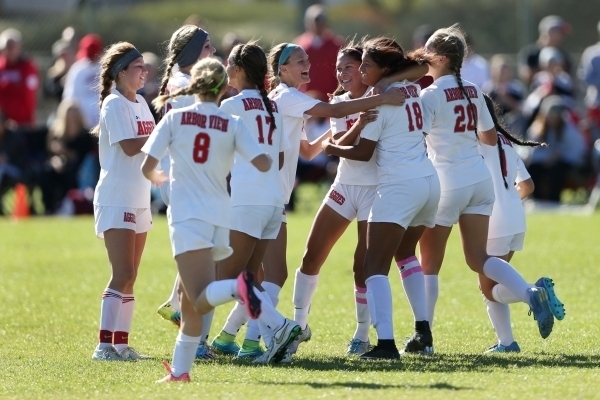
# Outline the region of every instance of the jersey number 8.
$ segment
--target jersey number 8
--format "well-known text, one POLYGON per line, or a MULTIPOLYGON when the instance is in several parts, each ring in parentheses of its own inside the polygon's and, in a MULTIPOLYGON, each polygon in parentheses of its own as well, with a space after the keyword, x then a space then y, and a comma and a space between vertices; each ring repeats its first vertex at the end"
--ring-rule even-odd
POLYGON ((193 162, 202 164, 206 162, 209 154, 210 136, 206 133, 200 132, 195 137, 193 149, 193 162))

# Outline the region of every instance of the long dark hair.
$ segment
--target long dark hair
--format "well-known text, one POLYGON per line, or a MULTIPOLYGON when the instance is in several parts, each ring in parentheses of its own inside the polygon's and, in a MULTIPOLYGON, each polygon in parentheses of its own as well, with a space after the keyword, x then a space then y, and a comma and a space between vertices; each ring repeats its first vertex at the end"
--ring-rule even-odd
POLYGON ((364 39, 363 48, 363 52, 371 57, 378 66, 387 68, 385 76, 391 75, 395 73, 400 72, 410 67, 423 64, 428 63, 432 60, 431 56, 423 52, 413 52, 406 54, 401 46, 392 38, 382 36, 371 39, 364 39))

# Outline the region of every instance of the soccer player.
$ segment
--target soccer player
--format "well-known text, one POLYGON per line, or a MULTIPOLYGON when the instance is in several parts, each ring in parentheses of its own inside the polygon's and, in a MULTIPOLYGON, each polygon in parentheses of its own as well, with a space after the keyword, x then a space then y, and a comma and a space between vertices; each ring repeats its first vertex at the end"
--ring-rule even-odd
MULTIPOLYGON (((325 153, 365 162, 373 157, 376 149, 376 161, 378 176, 378 186, 368 220, 368 230, 364 268, 367 303, 374 326, 377 331, 378 343, 373 349, 362 354, 360 359, 399 359, 399 353, 394 340, 392 310, 392 297, 388 277, 391 261, 398 249, 406 232, 412 243, 412 257, 419 238, 424 229, 433 225, 440 194, 440 185, 435 168, 428 158, 424 144, 422 108, 419 96, 419 86, 410 82, 395 82, 390 87, 400 89, 406 96, 405 106, 379 106, 377 119, 363 127, 358 143, 353 146, 333 145, 329 139, 322 143, 325 153)), ((360 69, 363 84, 374 86, 384 77, 400 72, 423 62, 404 53, 403 49, 392 38, 380 37, 365 42, 360 69)))
POLYGON ((154 118, 144 98, 135 92, 144 86, 147 72, 141 53, 130 43, 120 42, 109 47, 101 58, 100 91, 100 124, 92 130, 99 138, 100 177, 94 195, 95 234, 104 241, 112 271, 111 278, 102 296, 99 342, 91 358, 101 360, 132 360, 145 358, 127 344, 132 321, 135 301, 133 289, 145 244, 147 233, 152 227, 152 218, 150 210, 150 184, 141 173, 140 168, 143 158, 141 149, 154 127, 154 118))

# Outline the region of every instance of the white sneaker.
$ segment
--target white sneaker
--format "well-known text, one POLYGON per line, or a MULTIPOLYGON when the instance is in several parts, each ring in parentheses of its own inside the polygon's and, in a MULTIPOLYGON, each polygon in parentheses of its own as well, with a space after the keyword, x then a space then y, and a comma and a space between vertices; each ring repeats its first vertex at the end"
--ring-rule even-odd
POLYGON ((365 342, 361 341, 360 339, 354 338, 349 342, 347 350, 346 355, 361 355, 369 351, 371 348, 369 340, 365 342))
POLYGON ((294 320, 285 319, 285 323, 274 334, 264 354, 253 361, 253 363, 262 364, 279 363, 284 359, 288 348, 301 333, 301 328, 294 320))
POLYGON ((94 360, 113 361, 121 361, 122 359, 120 355, 117 351, 113 346, 110 346, 100 350, 96 348, 92 356, 93 361, 94 360))
POLYGON ((145 355, 140 354, 138 351, 133 348, 129 346, 125 348, 124 348, 118 352, 118 353, 122 360, 128 360, 126 361, 135 360, 145 360, 150 359, 150 357, 145 355))
POLYGON ((296 353, 300 343, 310 341, 312 334, 311 330, 308 324, 307 325, 305 329, 301 331, 300 335, 295 339, 289 347, 289 350, 291 354, 295 354, 296 353))
MULTIPOLYGON (((259 356, 252 361, 253 364, 268 364, 268 357, 266 352, 259 356)), ((282 364, 290 364, 292 360, 291 354, 290 353, 287 349, 284 356, 279 363, 282 364)))

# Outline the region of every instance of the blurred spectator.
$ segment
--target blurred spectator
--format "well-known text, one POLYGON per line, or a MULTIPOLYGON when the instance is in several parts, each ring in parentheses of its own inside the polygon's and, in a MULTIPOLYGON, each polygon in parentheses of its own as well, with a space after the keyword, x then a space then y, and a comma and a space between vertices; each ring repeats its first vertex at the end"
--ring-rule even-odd
POLYGON ((493 55, 490 60, 490 68, 491 80, 486 84, 482 88, 498 106, 498 112, 511 132, 521 137, 525 137, 525 120, 522 114, 522 103, 525 97, 526 92, 522 83, 518 80, 514 79, 513 72, 513 65, 509 57, 502 55, 493 55))
POLYGON ((232 31, 225 34, 222 40, 221 45, 221 50, 223 57, 224 62, 226 63, 232 49, 238 44, 247 42, 243 39, 243 35, 238 32, 232 31))
POLYGON ((35 125, 35 115, 37 103, 36 95, 39 84, 38 70, 34 61, 22 53, 22 36, 18 30, 10 28, 3 31, 0 35, 0 110, 4 113, 5 117, 20 127, 29 127, 35 125))
POLYGON ((434 34, 434 30, 431 26, 427 25, 421 25, 416 28, 413 34, 412 40, 412 44, 413 50, 419 49, 425 46, 427 40, 434 34))
MULTIPOLYGON (((148 72, 146 78, 144 87, 138 91, 145 99, 149 105, 158 95, 160 85, 159 72, 161 61, 157 55, 151 52, 144 52, 142 55, 148 72)), ((158 115, 152 106, 150 107, 151 111, 154 116, 156 122, 158 122, 158 115)))
POLYGON ((528 132, 529 139, 547 143, 547 147, 533 147, 527 160, 529 172, 535 184, 533 199, 560 202, 560 195, 569 175, 585 164, 586 145, 582 134, 576 126, 571 122, 566 114, 566 109, 563 101, 559 96, 553 95, 544 99, 539 112, 534 122, 528 132))
POLYGON ((53 98, 60 102, 62 98, 67 73, 75 61, 75 49, 71 46, 70 42, 61 38, 54 43, 52 47, 52 53, 54 61, 53 65, 48 69, 44 83, 44 94, 48 97, 53 98))
POLYGON ((46 214, 54 214, 60 205, 69 190, 78 188, 78 174, 85 157, 95 149, 94 139, 84 126, 82 113, 76 103, 71 100, 64 100, 58 107, 56 118, 48 133, 47 141, 48 145, 48 162, 43 172, 40 182, 46 214))
POLYGON ((475 53, 474 43, 471 36, 466 36, 466 39, 469 51, 463 62, 461 73, 462 78, 473 83, 481 89, 490 79, 490 68, 489 64, 485 58, 475 53))
MULTIPOLYGON (((587 87, 585 99, 584 101, 588 112, 588 117, 594 125, 596 130, 600 129, 600 42, 586 48, 582 55, 581 61, 578 72, 578 77, 582 82, 584 87, 587 87)), ((598 32, 600 35, 600 21, 597 26, 598 32)))
POLYGON ((202 29, 206 30, 206 25, 207 25, 205 20, 197 14, 190 14, 185 20, 183 24, 184 25, 194 25, 202 29))
POLYGON ((6 192, 17 183, 23 181, 27 162, 23 135, 20 134, 10 129, 5 116, 0 113, 0 215, 3 215, 3 203, 2 199, 6 192))
POLYGON ((563 66, 564 71, 571 75, 573 62, 568 53, 560 47, 564 39, 564 36, 570 32, 570 25, 558 16, 551 15, 543 18, 539 24, 539 37, 536 43, 528 45, 521 49, 518 56, 519 62, 519 77, 528 87, 531 83, 534 75, 540 71, 539 56, 541 50, 545 47, 555 47, 562 54, 563 66))
POLYGON ((328 21, 325 9, 322 5, 312 5, 306 10, 304 21, 306 31, 301 35, 294 39, 294 43, 300 45, 307 53, 311 64, 310 75, 311 81, 300 88, 303 92, 313 91, 318 94, 317 98, 322 101, 329 102, 328 94, 334 92, 338 83, 335 74, 335 66, 338 52, 344 43, 343 39, 328 29, 328 21))
POLYGON ((72 66, 67 74, 63 95, 63 100, 74 100, 80 108, 84 118, 84 124, 87 129, 91 129, 98 124, 100 108, 98 104, 99 100, 99 96, 97 88, 100 69, 99 60, 103 50, 103 43, 100 37, 94 34, 87 34, 80 40, 76 57, 77 61, 72 66))

